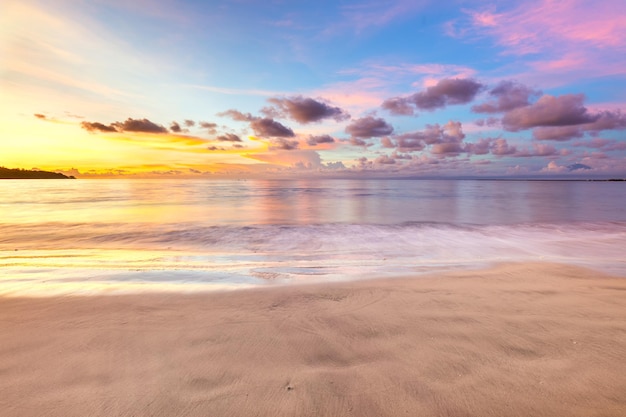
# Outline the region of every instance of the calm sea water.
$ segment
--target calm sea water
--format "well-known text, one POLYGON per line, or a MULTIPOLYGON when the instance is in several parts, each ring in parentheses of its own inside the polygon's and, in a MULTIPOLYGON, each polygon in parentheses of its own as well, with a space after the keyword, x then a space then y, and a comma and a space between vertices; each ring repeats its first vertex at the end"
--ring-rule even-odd
POLYGON ((204 180, 0 180, 0 294, 47 294, 159 290, 191 291, 319 280, 327 281, 386 276, 412 275, 459 268, 478 268, 501 262, 547 261, 581 265, 626 276, 626 183, 603 182, 406 180, 204 180))

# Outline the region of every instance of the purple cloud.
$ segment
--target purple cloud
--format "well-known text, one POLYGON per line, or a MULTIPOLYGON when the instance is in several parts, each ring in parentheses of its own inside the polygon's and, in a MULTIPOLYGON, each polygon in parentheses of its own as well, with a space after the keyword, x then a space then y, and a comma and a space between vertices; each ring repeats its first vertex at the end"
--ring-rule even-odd
POLYGON ((393 132, 393 127, 387 123, 384 119, 368 116, 355 120, 345 128, 346 133, 350 134, 354 138, 363 138, 380 137, 388 135, 393 132))
POLYGON ((485 103, 473 106, 472 111, 479 113, 496 113, 509 111, 521 107, 530 105, 530 98, 537 97, 542 93, 532 89, 515 81, 507 80, 501 82, 489 91, 489 95, 493 98, 485 103))
POLYGON ((595 121, 588 125, 584 125, 584 129, 593 133, 596 133, 605 130, 622 130, 626 129, 626 116, 618 110, 614 112, 608 111, 601 112, 596 114, 597 118, 595 121))
POLYGON ((351 145, 362 147, 367 147, 371 146, 371 144, 361 139, 355 137, 351 137, 348 141, 351 145))
POLYGON ((202 121, 198 123, 200 127, 206 129, 214 129, 218 126, 217 125, 216 123, 202 121))
POLYGON ((241 138, 238 135, 230 133, 226 133, 226 134, 221 135, 216 138, 218 141, 225 142, 242 142, 241 138))
POLYGON ((254 131, 255 135, 262 137, 294 137, 295 133, 289 128, 276 121, 272 118, 266 117, 264 118, 253 116, 249 113, 243 113, 234 109, 231 109, 217 114, 218 116, 229 117, 236 121, 242 121, 249 122, 250 128, 254 131))
POLYGON ((553 146, 548 144, 534 143, 532 145, 532 149, 523 149, 516 152, 513 156, 518 157, 536 157, 555 156, 559 154, 559 151, 553 146))
POLYGON ((256 118, 250 122, 250 126, 256 135, 263 137, 295 137, 293 130, 270 118, 256 118))
POLYGON ((626 141, 621 141, 609 139, 597 138, 592 138, 591 140, 585 141, 577 141, 570 144, 575 147, 585 147, 589 148, 600 149, 604 151, 622 151, 626 150, 626 141))
POLYGON ((481 126, 486 126, 491 127, 498 126, 500 122, 500 119, 495 117, 489 117, 486 119, 479 119, 474 122, 476 125, 481 126))
POLYGON ((156 124, 145 118, 143 119, 135 119, 129 118, 123 122, 115 122, 110 125, 120 132, 134 132, 157 133, 166 133, 168 132, 166 128, 160 125, 156 124))
POLYGON ((320 121, 324 119, 331 118, 338 122, 349 119, 350 115, 340 108, 331 106, 325 102, 302 96, 297 96, 286 98, 271 98, 267 100, 277 108, 266 108, 261 111, 269 117, 288 117, 300 123, 305 124, 320 121))
POLYGON ((169 130, 175 133, 179 133, 182 132, 183 129, 181 127, 175 120, 174 122, 172 122, 169 129, 171 129, 169 130))
POLYGON ((396 162, 395 158, 391 157, 387 155, 382 155, 378 157, 374 160, 375 165, 376 164, 380 164, 387 165, 395 164, 396 162))
POLYGON ((233 109, 230 109, 223 112, 218 113, 217 115, 223 117, 228 117, 234 120, 235 121, 244 121, 249 122, 255 119, 257 119, 249 113, 243 113, 237 110, 233 109))
POLYGON ((85 122, 81 122, 81 127, 86 130, 90 132, 94 132, 98 131, 103 132, 117 132, 116 128, 110 125, 105 125, 99 122, 87 122, 83 121, 85 122))
POLYGON ((491 152, 493 155, 500 156, 512 155, 516 153, 517 149, 515 146, 509 145, 505 139, 500 138, 498 139, 494 139, 490 147, 491 152))
POLYGON ((465 147, 466 152, 475 155, 483 155, 488 154, 492 150, 494 139, 488 138, 481 138, 477 142, 471 143, 467 143, 465 147))
POLYGON ((394 97, 384 101, 381 106, 383 108, 387 110, 394 115, 404 115, 409 116, 415 114, 415 110, 413 105, 409 102, 407 98, 401 97, 394 97))
POLYGON ((401 152, 406 152, 421 151, 428 145, 432 145, 431 150, 435 153, 441 154, 452 153, 459 153, 462 149, 462 142, 465 136, 462 130, 461 122, 449 121, 446 125, 440 126, 439 124, 427 125, 424 130, 404 133, 393 137, 396 142, 397 149, 401 152), (449 145, 454 144, 459 146, 449 145))
POLYGON ((446 155, 451 156, 458 155, 461 153, 466 151, 464 146, 460 143, 454 142, 445 142, 443 143, 433 144, 431 148, 431 153, 435 155, 446 155))
POLYGON ((277 139, 273 139, 269 147, 270 150, 294 150, 298 149, 299 146, 298 141, 294 140, 290 140, 282 138, 275 138, 277 139))
POLYGON ((425 148, 425 135, 421 132, 409 132, 404 134, 398 135, 394 137, 396 141, 395 145, 400 152, 405 152, 420 151, 425 148))
POLYGON ((385 148, 394 148, 398 145, 397 144, 393 142, 390 138, 386 136, 381 139, 381 146, 385 148))
POLYGON ((506 113, 502 119, 502 123, 505 129, 511 131, 517 131, 536 127, 549 126, 566 126, 577 125, 596 122, 600 117, 599 115, 591 115, 583 105, 584 95, 580 94, 566 94, 568 95, 556 96, 544 95, 535 103, 531 105, 514 109, 506 113))
POLYGON ((382 107, 395 115, 410 115, 414 114, 414 109, 431 111, 439 108, 443 108, 449 105, 466 104, 472 101, 480 90, 484 88, 484 85, 472 79, 455 79, 442 79, 436 85, 429 87, 425 90, 406 97, 395 97, 388 99, 383 102, 382 107))
POLYGON ((308 145, 312 146, 316 146, 317 144, 328 143, 334 143, 335 139, 332 137, 328 135, 321 135, 313 136, 315 135, 310 135, 308 139, 306 141, 308 145))
POLYGON ((532 132, 534 139, 539 140, 547 140, 564 141, 569 140, 573 138, 579 138, 584 136, 584 132, 583 128, 579 125, 572 126, 557 126, 539 127, 535 128, 532 132))

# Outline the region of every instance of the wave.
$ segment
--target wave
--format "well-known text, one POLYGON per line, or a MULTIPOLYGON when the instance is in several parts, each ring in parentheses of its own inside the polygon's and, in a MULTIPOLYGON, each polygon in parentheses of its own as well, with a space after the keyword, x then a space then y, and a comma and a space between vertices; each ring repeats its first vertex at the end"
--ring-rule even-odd
POLYGON ((162 290, 191 291, 221 288, 239 288, 271 282, 333 281, 376 277, 416 275, 462 268, 480 268, 503 262, 554 262, 583 266, 626 277, 626 261, 622 253, 626 244, 626 222, 598 222, 572 224, 463 225, 436 223, 406 223, 391 225, 363 224, 209 226, 193 223, 154 224, 122 223, 48 223, 21 225, 0 224, 0 293, 36 294, 99 293, 103 291, 157 291, 162 290))
POLYGON ((236 255, 259 254, 285 259, 332 258, 366 259, 370 257, 410 258, 416 261, 429 259, 444 262, 453 259, 519 259, 543 257, 571 259, 618 259, 626 245, 626 222, 569 223, 565 224, 465 225, 413 222, 393 225, 363 224, 280 225, 207 226, 191 223, 157 224, 49 223, 22 225, 0 224, 0 249, 5 251, 26 250, 172 250, 211 254, 227 253, 236 255))

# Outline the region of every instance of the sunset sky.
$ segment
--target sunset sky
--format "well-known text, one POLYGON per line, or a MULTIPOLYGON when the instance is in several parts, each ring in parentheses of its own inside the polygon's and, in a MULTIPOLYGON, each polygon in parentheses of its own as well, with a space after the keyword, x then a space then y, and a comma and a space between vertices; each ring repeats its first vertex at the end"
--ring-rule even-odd
POLYGON ((54 170, 82 177, 132 176, 217 177, 344 177, 349 176, 438 177, 626 176, 626 0, 436 1, 426 0, 362 1, 318 1, 30 0, 4 0, 0 4, 0 167, 54 170))

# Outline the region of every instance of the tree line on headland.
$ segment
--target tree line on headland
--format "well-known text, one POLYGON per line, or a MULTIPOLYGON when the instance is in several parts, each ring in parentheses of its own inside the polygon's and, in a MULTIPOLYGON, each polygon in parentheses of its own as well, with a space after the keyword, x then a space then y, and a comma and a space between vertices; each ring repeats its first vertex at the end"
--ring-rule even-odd
POLYGON ((54 172, 44 171, 33 169, 34 170, 17 169, 13 169, 2 167, 0 165, 0 179, 75 179, 75 176, 67 176, 63 174, 54 172))

